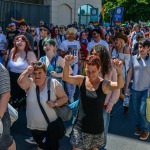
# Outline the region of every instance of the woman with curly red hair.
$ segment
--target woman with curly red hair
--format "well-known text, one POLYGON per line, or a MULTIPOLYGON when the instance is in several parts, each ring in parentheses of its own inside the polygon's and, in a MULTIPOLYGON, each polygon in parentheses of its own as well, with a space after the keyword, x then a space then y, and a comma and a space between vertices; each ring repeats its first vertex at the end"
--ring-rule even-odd
POLYGON ((10 75, 11 89, 11 98, 10 103, 16 108, 20 108, 24 105, 25 105, 26 98, 26 94, 24 90, 21 89, 17 83, 17 80, 21 73, 25 70, 26 70, 29 65, 31 61, 36 61, 36 57, 29 44, 29 42, 25 36, 23 35, 19 35, 15 37, 14 42, 14 49, 13 47, 9 55, 8 62, 8 66, 10 75))

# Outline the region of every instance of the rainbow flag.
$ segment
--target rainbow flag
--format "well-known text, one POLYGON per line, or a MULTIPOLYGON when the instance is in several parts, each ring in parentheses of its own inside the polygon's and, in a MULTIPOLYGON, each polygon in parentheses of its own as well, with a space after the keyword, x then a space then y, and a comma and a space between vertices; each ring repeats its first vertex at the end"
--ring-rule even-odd
POLYGON ((11 29, 8 25, 6 28, 6 32, 12 31, 11 30, 11 29))
POLYGON ((114 21, 115 25, 117 26, 121 26, 121 22, 119 21, 114 21))
POLYGON ((20 23, 21 22, 25 22, 25 20, 26 19, 22 18, 18 20, 14 19, 16 18, 11 17, 11 22, 15 23, 16 24, 20 23))
POLYGON ((93 22, 94 27, 95 26, 98 26, 99 24, 99 22, 93 22))
POLYGON ((101 9, 101 11, 99 17, 99 23, 102 27, 104 24, 104 5, 101 9))

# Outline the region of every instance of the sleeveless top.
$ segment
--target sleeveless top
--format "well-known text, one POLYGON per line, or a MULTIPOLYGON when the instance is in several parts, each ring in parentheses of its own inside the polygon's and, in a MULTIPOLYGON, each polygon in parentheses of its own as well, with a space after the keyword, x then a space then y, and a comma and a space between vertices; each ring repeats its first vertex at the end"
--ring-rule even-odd
POLYGON ((18 73, 22 73, 26 70, 29 65, 25 58, 23 58, 17 61, 13 61, 12 58, 13 57, 11 57, 8 62, 8 67, 9 67, 11 72, 18 73))
MULTIPOLYGON (((47 76, 50 77, 57 79, 58 81, 62 83, 62 78, 57 78, 53 76, 52 76, 50 72, 53 71, 55 71, 57 73, 61 73, 63 69, 62 67, 58 66, 57 61, 59 56, 57 54, 55 55, 54 55, 46 69, 47 71, 47 76)), ((46 64, 46 56, 42 56, 44 57, 41 57, 41 61, 45 64, 46 64)))
POLYGON ((93 91, 88 90, 85 85, 86 77, 85 77, 82 84, 80 88, 80 99, 77 118, 75 125, 75 128, 80 130, 85 133, 92 134, 99 134, 103 133, 104 129, 103 113, 103 109, 104 103, 106 97, 106 93, 105 95, 102 90, 102 86, 103 80, 99 85, 99 86, 97 90, 93 91))

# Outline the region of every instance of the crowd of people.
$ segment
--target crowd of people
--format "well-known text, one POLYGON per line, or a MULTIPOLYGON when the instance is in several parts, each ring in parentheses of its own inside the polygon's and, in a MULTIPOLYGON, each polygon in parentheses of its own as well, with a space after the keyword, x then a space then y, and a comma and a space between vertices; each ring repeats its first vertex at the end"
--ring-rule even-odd
MULTIPOLYGON (((12 137, 10 131, 11 124, 7 107, 9 102, 18 112, 22 109, 26 111, 27 127, 31 132, 30 140, 34 141, 38 146, 38 150, 58 150, 59 146, 59 140, 64 134, 64 128, 63 121, 60 119, 55 111, 55 107, 60 107, 69 102, 71 108, 77 110, 73 118, 76 118, 72 121, 73 127, 70 136, 70 142, 74 150, 106 150, 107 136, 111 113, 114 105, 120 99, 124 102, 129 103, 125 95, 131 97, 136 118, 135 134, 142 140, 146 140, 149 136, 149 123, 146 118, 146 100, 150 86, 150 32, 150 25, 144 26, 136 23, 131 25, 111 27, 101 26, 94 26, 91 21, 87 26, 75 22, 67 26, 63 25, 60 26, 52 24, 49 26, 41 20, 38 27, 34 25, 29 25, 24 22, 18 24, 12 23, 8 24, 11 30, 5 34, 0 26, 0 119, 4 125, 4 130, 2 138, 0 140, 0 150, 16 150, 16 144, 12 137), (79 88, 78 99, 75 99, 76 88, 79 88), (47 116, 46 120, 41 107, 42 106, 47 116), (50 98, 48 94, 48 86, 50 86, 50 98), (132 79, 132 88, 129 88, 129 84, 132 79)), ((128 111, 126 106, 124 112, 128 111)))

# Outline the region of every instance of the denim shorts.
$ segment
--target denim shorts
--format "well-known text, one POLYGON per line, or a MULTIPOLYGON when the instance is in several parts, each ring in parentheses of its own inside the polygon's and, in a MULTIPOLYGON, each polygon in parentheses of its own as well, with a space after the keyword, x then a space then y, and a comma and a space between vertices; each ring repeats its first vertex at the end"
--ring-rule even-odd
POLYGON ((13 144, 13 138, 10 134, 11 121, 10 118, 8 111, 6 111, 2 119, 3 125, 3 130, 2 137, 0 139, 0 150, 5 150, 13 144))

